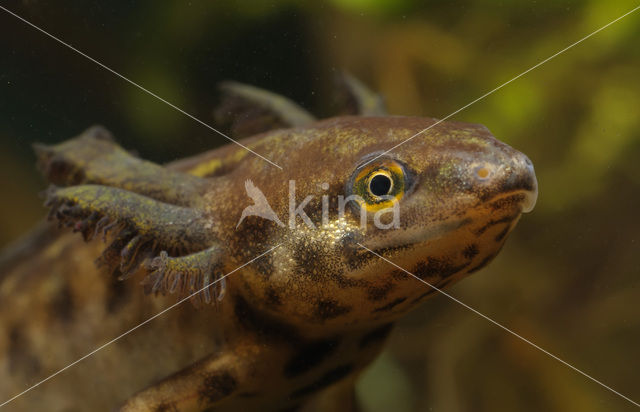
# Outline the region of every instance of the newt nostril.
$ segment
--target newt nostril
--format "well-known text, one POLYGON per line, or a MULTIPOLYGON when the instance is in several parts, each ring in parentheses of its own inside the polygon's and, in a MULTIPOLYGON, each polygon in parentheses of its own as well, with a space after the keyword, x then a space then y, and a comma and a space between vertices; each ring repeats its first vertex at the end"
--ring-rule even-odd
POLYGON ((492 177, 494 173, 494 167, 488 164, 480 164, 472 168, 473 172, 472 171, 472 176, 480 181, 486 181, 492 177))

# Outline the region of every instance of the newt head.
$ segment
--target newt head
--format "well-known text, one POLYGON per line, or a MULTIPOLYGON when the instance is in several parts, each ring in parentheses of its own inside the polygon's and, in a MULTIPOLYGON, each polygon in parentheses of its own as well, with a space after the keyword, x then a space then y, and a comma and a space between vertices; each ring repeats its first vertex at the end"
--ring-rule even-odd
MULTIPOLYGON (((494 138, 485 126, 467 123, 443 122, 388 153, 385 151, 435 123, 435 119, 402 117, 341 117, 285 132, 292 150, 278 159, 283 147, 270 151, 267 136, 256 149, 273 156, 284 168, 285 172, 265 173, 254 178, 255 186, 261 188, 279 216, 293 225, 285 228, 257 217, 248 217, 239 228, 241 245, 254 244, 263 238, 264 230, 273 231, 282 244, 261 268, 243 272, 245 298, 278 318, 310 327, 316 325, 341 327, 370 322, 387 322, 405 313, 435 291, 365 249, 370 249, 436 287, 446 286, 483 267, 497 254, 522 213, 532 211, 537 195, 537 183, 532 163, 526 156, 494 138), (291 189, 291 181, 295 182, 295 199, 287 201, 287 189, 291 189), (294 207, 302 205, 304 198, 309 198, 297 215, 291 216, 294 207), (304 213, 314 226, 305 223, 304 213)), ((283 142, 282 131, 273 136, 283 142)), ((238 198, 233 203, 237 205, 247 202, 238 198)), ((238 221, 239 208, 231 220, 238 221)))

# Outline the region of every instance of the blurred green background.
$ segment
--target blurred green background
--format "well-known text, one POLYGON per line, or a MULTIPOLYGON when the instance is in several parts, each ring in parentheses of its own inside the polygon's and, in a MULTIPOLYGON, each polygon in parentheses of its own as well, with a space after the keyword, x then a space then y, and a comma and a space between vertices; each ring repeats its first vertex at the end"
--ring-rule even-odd
MULTIPOLYGON (((443 117, 638 5, 637 1, 568 0, 504 1, 331 0, 314 2, 299 0, 189 2, 67 1, 51 3, 28 0, 1 3, 19 14, 208 123, 217 100, 216 83, 230 78, 280 92, 325 117, 332 111, 332 85, 336 73, 345 69, 385 95, 392 114, 443 117)), ((638 402, 640 398, 640 146, 640 12, 628 17, 457 115, 455 119, 485 124, 499 138, 527 154, 535 164, 540 186, 539 202, 533 214, 525 215, 499 257, 486 269, 451 288, 450 293, 638 402)), ((45 187, 34 166, 31 142, 61 142, 97 122, 108 127, 125 147, 136 150, 143 157, 163 163, 226 143, 212 132, 0 10, 0 209, 0 245, 8 244, 45 215, 37 194, 45 187)), ((444 297, 438 296, 400 322, 386 351, 363 378, 358 389, 367 411, 621 411, 635 409, 631 404, 444 297)))

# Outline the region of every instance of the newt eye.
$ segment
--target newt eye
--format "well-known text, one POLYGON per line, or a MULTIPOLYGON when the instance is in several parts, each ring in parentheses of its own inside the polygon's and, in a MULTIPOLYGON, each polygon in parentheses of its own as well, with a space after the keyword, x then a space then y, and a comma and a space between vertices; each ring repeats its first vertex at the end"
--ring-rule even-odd
POLYGON ((356 200, 360 205, 365 207, 367 211, 375 211, 392 207, 393 203, 401 199, 405 193, 406 187, 406 173, 404 167, 397 161, 390 159, 382 159, 382 160, 365 165, 356 170, 351 180, 351 194, 359 196, 356 200))

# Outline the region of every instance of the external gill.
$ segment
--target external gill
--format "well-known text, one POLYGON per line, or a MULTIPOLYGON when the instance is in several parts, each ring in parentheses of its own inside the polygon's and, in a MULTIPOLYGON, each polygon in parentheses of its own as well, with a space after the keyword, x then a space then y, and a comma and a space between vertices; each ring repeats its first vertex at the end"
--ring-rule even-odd
POLYGON ((116 187, 147 196, 156 200, 176 205, 195 207, 202 200, 201 196, 207 189, 210 183, 205 179, 171 170, 154 163, 136 157, 118 145, 108 131, 101 127, 95 125, 73 139, 54 145, 35 144, 34 149, 37 155, 39 168, 50 183, 62 186, 69 186, 83 184, 93 184, 116 187))
POLYGON ((46 177, 55 184, 68 185, 64 187, 51 186, 46 193, 46 206, 50 208, 49 218, 58 220, 60 225, 70 227, 87 241, 100 237, 110 242, 96 262, 122 281, 140 272, 146 275, 143 281, 145 292, 155 294, 177 293, 185 296, 202 289, 192 300, 210 303, 221 299, 224 294, 224 281, 211 288, 204 288, 221 277, 220 251, 212 227, 211 218, 204 213, 202 207, 202 195, 212 183, 208 180, 173 171, 131 155, 116 144, 108 131, 95 126, 72 140, 53 146, 37 145, 38 162, 46 177))
POLYGON ((216 246, 202 251, 178 258, 171 257, 164 251, 146 264, 151 272, 144 280, 145 292, 154 294, 177 293, 182 296, 193 295, 192 300, 196 303, 204 302, 208 304, 212 302, 216 303, 224 297, 226 290, 226 282, 223 275, 219 257, 220 251, 216 246))

